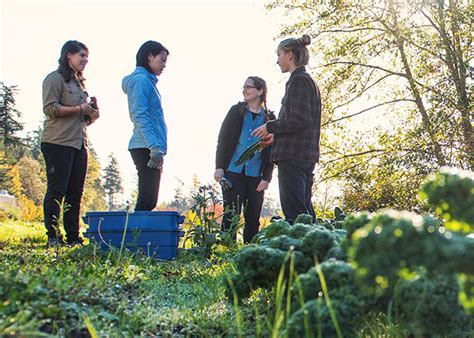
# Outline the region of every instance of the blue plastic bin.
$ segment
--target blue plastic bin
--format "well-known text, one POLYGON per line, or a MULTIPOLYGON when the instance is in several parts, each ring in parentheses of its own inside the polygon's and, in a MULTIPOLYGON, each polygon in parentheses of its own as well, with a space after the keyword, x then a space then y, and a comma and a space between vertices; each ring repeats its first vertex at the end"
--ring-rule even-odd
POLYGON ((120 248, 126 224, 127 222, 127 227, 124 244, 124 247, 133 251, 141 251, 147 255, 156 257, 161 259, 170 260, 176 257, 180 237, 184 235, 179 226, 184 221, 184 217, 177 212, 171 211, 139 211, 128 214, 128 224, 127 221, 127 212, 123 211, 112 211, 110 212, 87 212, 83 218, 84 222, 89 226, 84 235, 92 242, 98 243, 102 248, 106 249, 111 246, 120 248))

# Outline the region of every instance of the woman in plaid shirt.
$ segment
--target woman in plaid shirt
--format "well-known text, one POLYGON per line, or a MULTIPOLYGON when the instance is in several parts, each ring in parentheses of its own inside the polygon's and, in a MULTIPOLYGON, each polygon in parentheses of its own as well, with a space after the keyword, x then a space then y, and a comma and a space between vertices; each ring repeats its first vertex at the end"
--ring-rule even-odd
POLYGON ((311 201, 313 178, 313 172, 315 165, 319 160, 319 148, 321 117, 321 99, 319 89, 305 68, 309 60, 309 52, 306 46, 310 44, 311 40, 309 36, 305 34, 300 38, 291 38, 281 41, 277 50, 278 57, 277 62, 283 73, 289 72, 291 74, 286 86, 285 94, 282 100, 282 105, 277 119, 268 122, 254 131, 253 135, 265 139, 266 143, 272 143, 271 160, 278 166, 280 198, 283 212, 287 221, 292 222, 300 214, 311 214, 315 219, 315 213, 311 201))

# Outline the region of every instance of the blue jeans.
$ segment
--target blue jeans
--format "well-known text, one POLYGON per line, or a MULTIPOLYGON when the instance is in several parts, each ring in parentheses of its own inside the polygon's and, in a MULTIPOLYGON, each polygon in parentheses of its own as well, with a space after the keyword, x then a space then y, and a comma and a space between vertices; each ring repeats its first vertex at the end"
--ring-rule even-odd
POLYGON ((285 218, 289 223, 293 223, 296 217, 300 214, 308 214, 316 218, 313 206, 311 201, 313 181, 313 171, 315 167, 315 163, 311 163, 307 162, 282 160, 277 162, 278 170, 280 201, 285 218))
POLYGON ((159 191, 161 176, 161 169, 150 168, 146 165, 150 159, 150 150, 146 148, 139 148, 135 149, 129 149, 130 152, 138 173, 138 193, 135 211, 150 211, 155 208, 156 204, 157 204, 159 191))
POLYGON ((88 155, 87 150, 83 145, 81 150, 71 147, 48 143, 41 143, 41 151, 45 159, 47 182, 47 189, 43 204, 44 214, 44 221, 48 238, 56 238, 58 229, 58 223, 60 216, 60 206, 64 199, 63 222, 68 243, 78 239, 79 233, 79 222, 80 206, 87 169, 88 155))

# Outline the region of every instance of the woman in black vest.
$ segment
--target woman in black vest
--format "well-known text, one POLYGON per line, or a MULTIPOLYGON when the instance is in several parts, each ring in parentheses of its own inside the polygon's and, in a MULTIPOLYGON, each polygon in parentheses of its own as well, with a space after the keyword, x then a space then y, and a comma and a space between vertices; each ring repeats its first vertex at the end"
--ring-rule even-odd
POLYGON ((250 242, 259 229, 260 214, 262 209, 264 194, 269 185, 273 170, 273 165, 270 161, 270 147, 265 148, 261 151, 256 152, 254 156, 243 163, 236 162, 248 148, 260 140, 251 134, 254 130, 275 117, 266 107, 266 99, 267 89, 265 80, 255 76, 250 76, 246 81, 243 87, 244 102, 239 102, 231 108, 223 122, 219 133, 216 154, 216 170, 214 176, 216 181, 222 183, 225 212, 221 228, 226 231, 230 231, 234 239, 236 234, 231 228, 233 216, 240 215, 243 207, 245 223, 243 237, 245 243, 250 242))

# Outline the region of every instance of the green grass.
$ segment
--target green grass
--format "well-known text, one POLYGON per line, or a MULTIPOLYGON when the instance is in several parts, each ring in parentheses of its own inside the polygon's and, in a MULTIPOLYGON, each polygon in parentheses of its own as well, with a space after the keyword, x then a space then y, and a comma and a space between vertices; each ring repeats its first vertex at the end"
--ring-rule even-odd
MULTIPOLYGON (((67 336, 89 335, 93 337, 108 336, 253 336, 258 337, 285 336, 285 321, 280 315, 288 316, 281 303, 279 314, 275 312, 278 293, 273 290, 258 290, 240 305, 226 300, 224 280, 229 269, 232 252, 222 252, 208 260, 188 252, 181 252, 174 262, 161 261, 119 250, 104 252, 93 246, 77 248, 45 248, 46 238, 42 224, 9 221, 0 225, 0 336, 48 336, 52 335, 67 336), (280 323, 278 328, 274 327, 276 322, 280 323)), ((363 337, 378 336, 390 331, 389 336, 404 336, 404 332, 373 316, 360 331, 363 337)), ((284 289, 279 296, 284 297, 284 289)))
MULTIPOLYGON (((46 249, 45 245, 46 239, 42 225, 17 222, 10 222, 0 226, 0 335, 33 335, 50 334, 69 335, 87 333, 102 335, 124 335, 128 336, 143 335, 237 335, 238 329, 235 324, 234 306, 225 299, 223 279, 227 267, 226 258, 220 259, 218 264, 212 264, 198 256, 182 252, 175 261, 167 262, 131 254, 127 251, 102 252, 95 247, 46 249)), ((254 324, 254 306, 242 309, 243 319, 240 329, 246 334, 251 334, 254 324)))

